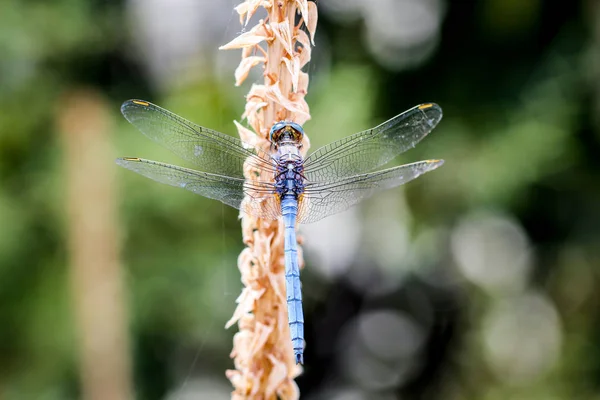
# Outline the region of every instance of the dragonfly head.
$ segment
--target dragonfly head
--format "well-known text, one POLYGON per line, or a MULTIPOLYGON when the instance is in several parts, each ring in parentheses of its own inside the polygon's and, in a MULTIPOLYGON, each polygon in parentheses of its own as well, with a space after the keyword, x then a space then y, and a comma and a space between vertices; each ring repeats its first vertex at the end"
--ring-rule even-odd
POLYGON ((298 124, 294 122, 286 121, 281 121, 274 124, 271 129, 269 137, 273 145, 277 146, 283 144, 294 144, 299 145, 303 139, 304 133, 303 128, 298 124))

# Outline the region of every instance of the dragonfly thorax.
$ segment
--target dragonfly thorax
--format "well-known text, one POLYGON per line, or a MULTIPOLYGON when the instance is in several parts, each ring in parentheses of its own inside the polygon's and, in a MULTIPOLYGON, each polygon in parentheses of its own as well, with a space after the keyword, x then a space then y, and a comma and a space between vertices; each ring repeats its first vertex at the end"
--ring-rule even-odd
POLYGON ((289 195, 298 198, 304 191, 306 177, 304 177, 302 160, 291 161, 278 162, 277 167, 277 171, 274 178, 276 190, 280 196, 289 195))
POLYGON ((297 198, 304 190, 305 181, 304 170, 304 163, 298 147, 293 144, 283 143, 278 149, 274 158, 276 163, 276 170, 274 178, 277 192, 280 196, 287 195, 292 195, 297 198))

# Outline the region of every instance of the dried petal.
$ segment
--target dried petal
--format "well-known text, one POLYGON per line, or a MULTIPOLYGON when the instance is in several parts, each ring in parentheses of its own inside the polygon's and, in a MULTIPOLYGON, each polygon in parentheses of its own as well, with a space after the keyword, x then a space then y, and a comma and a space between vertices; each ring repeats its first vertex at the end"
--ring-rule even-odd
POLYGON ((253 307, 253 303, 254 299, 251 295, 251 288, 245 287, 240 295, 236 300, 237 306, 231 319, 226 323, 225 328, 227 329, 237 322, 241 317, 243 315, 251 311, 253 307))
POLYGON ((258 138, 255 132, 245 127, 238 122, 234 120, 234 123, 238 129, 238 133, 242 141, 244 148, 255 148, 256 143, 258 138))
POLYGON ((297 93, 301 95, 305 95, 307 92, 307 90, 309 82, 309 76, 306 72, 300 71, 299 76, 297 93))
POLYGON ((244 251, 248 249, 244 249, 240 254, 238 257, 238 265, 240 269, 245 268, 247 268, 244 266, 250 266, 255 262, 255 258, 253 254, 250 250, 246 251, 244 251))
POLYGON ((239 371, 235 370, 226 370, 226 377, 230 380, 234 387, 238 387, 241 385, 242 375, 239 371))
POLYGON ((252 314, 246 314, 239 320, 239 324, 240 331, 247 330, 253 330, 256 323, 255 316, 252 314))
POLYGON ((239 355, 241 359, 247 359, 247 356, 250 352, 252 340, 254 335, 252 331, 246 330, 241 330, 235 334, 233 338, 234 348, 231 353, 230 356, 234 357, 239 355))
POLYGON ((295 122, 301 125, 302 125, 307 121, 311 119, 310 115, 308 111, 308 107, 305 101, 303 100, 302 99, 300 106, 306 105, 306 111, 301 113, 299 113, 295 116, 294 121, 295 122))
POLYGON ((269 273, 268 276, 271 286, 273 289, 276 295, 280 300, 284 301, 286 300, 285 293, 285 280, 281 278, 280 274, 274 273, 269 273))
POLYGON ((269 37, 267 29, 266 31, 263 25, 258 25, 247 32, 243 33, 228 43, 218 48, 221 50, 225 50, 243 48, 255 46, 269 37))
POLYGON ((300 60, 298 56, 294 56, 291 60, 288 58, 284 58, 283 60, 291 76, 292 84, 292 91, 297 92, 299 78, 300 68, 300 60))
POLYGON ((242 60, 237 68, 236 67, 235 74, 236 81, 235 85, 238 86, 246 79, 249 73, 250 69, 262 62, 264 63, 267 60, 263 57, 257 56, 252 56, 242 59, 242 60))
MULTIPOLYGON (((261 138, 261 139, 265 137, 266 133, 266 128, 264 128, 263 123, 263 117, 264 113, 262 109, 261 108, 258 112, 249 114, 247 117, 248 124, 258 133, 261 138)), ((262 148, 265 149, 267 148, 262 148)))
POLYGON ((255 50, 261 46, 257 45, 255 46, 251 46, 242 48, 242 60, 250 56, 255 53, 255 50))
POLYGON ((298 386, 290 378, 280 386, 277 392, 277 394, 281 400, 286 400, 299 399, 300 395, 298 386))
POLYGON ((242 118, 246 118, 251 119, 248 117, 252 114, 256 114, 259 110, 268 105, 268 103, 263 101, 259 101, 257 98, 256 100, 250 101, 246 103, 244 115, 243 113, 242 118))
POLYGON ((291 101, 283 95, 279 87, 278 83, 267 87, 267 99, 274 101, 278 103, 283 107, 289 111, 293 113, 298 113, 297 117, 303 116, 309 119, 310 117, 307 112, 302 109, 302 107, 291 101))
POLYGON ((246 97, 247 101, 255 97, 265 98, 267 89, 265 85, 259 84, 253 84, 250 89, 246 97))
POLYGON ((265 392, 265 397, 270 398, 275 393, 277 388, 287 377, 287 368, 285 364, 279 360, 276 359, 273 355, 269 355, 269 359, 273 365, 271 372, 267 379, 267 386, 265 392))
POLYGON ((251 121, 251 116, 255 116, 259 111, 259 110, 268 105, 266 98, 266 87, 263 85, 259 85, 253 84, 246 98, 247 102, 245 108, 242 118, 247 118, 251 126, 258 132, 255 125, 251 121))
POLYGON ((301 45, 296 52, 300 58, 300 68, 304 67, 310 60, 312 51, 310 44, 310 40, 307 34, 303 31, 299 31, 296 38, 297 42, 301 45))
POLYGON ((256 353, 263 349, 269 337, 273 331, 273 327, 263 324, 257 322, 255 329, 254 334, 253 340, 250 346, 250 352, 249 352, 251 356, 255 355, 256 353))
MULTIPOLYGON (((243 243, 247 246, 252 246, 253 244, 253 237, 252 232, 253 232, 255 228, 256 227, 250 224, 246 224, 248 225, 243 225, 242 238, 243 236, 243 243)), ((248 249, 249 248, 244 248, 243 252, 248 249)))
POLYGON ((234 8, 240 15, 240 24, 246 26, 251 18, 259 7, 261 6, 262 0, 247 0, 234 8), (244 24, 243 20, 243 16, 246 15, 246 20, 244 24))
POLYGON ((237 6, 233 8, 238 14, 240 18, 240 25, 244 25, 244 19, 245 15, 247 12, 248 4, 245 2, 242 3, 237 6))
POLYGON ((314 40, 317 24, 318 19, 318 15, 317 6, 315 2, 309 2, 308 5, 308 10, 309 18, 307 23, 306 23, 308 31, 310 32, 311 38, 311 42, 313 46, 315 45, 314 40))
POLYGON ((286 51, 290 56, 293 55, 292 36, 289 24, 287 20, 280 23, 272 24, 272 29, 274 35, 277 39, 284 47, 286 51))
POLYGON ((302 18, 305 24, 308 25, 309 21, 308 2, 307 0, 296 0, 296 3, 302 15, 302 18))

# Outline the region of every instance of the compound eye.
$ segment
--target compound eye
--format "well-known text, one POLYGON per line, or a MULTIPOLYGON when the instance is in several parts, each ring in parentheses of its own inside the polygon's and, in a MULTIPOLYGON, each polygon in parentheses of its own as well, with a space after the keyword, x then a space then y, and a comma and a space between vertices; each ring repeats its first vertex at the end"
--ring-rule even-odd
POLYGON ((283 128, 283 124, 281 122, 277 122, 279 123, 274 124, 271 129, 270 132, 270 138, 271 142, 276 142, 279 135, 279 131, 283 128))
POLYGON ((290 126, 293 129, 294 133, 294 138, 298 143, 302 141, 304 134, 303 128, 298 124, 296 123, 291 123, 290 126))

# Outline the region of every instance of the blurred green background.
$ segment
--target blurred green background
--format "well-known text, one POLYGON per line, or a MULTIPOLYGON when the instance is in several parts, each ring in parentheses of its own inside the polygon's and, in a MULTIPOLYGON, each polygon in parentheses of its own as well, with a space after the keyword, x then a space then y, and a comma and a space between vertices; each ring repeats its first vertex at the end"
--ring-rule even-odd
MULTIPOLYGON (((443 122, 415 149, 401 156, 399 163, 442 157, 447 164, 407 186, 379 196, 346 213, 303 228, 306 265, 303 274, 307 337, 305 373, 297 380, 305 399, 600 399, 600 305, 598 301, 600 252, 600 9, 596 1, 436 0, 328 0, 318 3, 320 14, 308 98, 313 118, 304 125, 314 148, 379 123, 419 103, 433 101, 445 109, 443 122)), ((90 213, 107 205, 109 228, 98 248, 117 240, 120 257, 111 267, 121 282, 126 338, 120 357, 131 364, 135 399, 227 399, 232 388, 223 372, 233 366, 229 356, 234 329, 223 330, 242 288, 235 260, 243 248, 237 212, 217 202, 152 182, 115 166, 115 156, 137 156, 185 165, 135 130, 119 114, 119 105, 128 98, 148 99, 201 125, 234 135, 250 83, 262 81, 258 70, 241 89, 233 86, 233 73, 240 53, 215 50, 242 31, 232 10, 237 1, 163 1, 3 0, 0 11, 0 399, 85 399, 80 377, 85 374, 79 352, 83 339, 77 330, 78 282, 72 255, 87 238, 71 229, 87 220, 69 208, 78 206, 90 213), (89 157, 76 158, 80 146, 85 146, 88 133, 111 149, 101 152, 95 168, 85 170, 89 157), (107 196, 86 196, 103 178, 116 192, 99 190, 107 196), (71 186, 70 171, 83 175, 86 187, 71 186)), ((98 325, 119 324, 120 314, 107 313, 98 325)))

